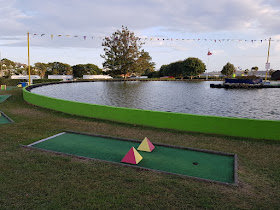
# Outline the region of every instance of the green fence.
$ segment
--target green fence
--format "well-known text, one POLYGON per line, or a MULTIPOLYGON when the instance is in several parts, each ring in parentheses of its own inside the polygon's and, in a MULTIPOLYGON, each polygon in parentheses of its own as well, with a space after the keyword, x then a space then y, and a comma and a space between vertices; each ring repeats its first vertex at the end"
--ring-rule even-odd
POLYGON ((206 116, 189 114, 154 111, 116 107, 84 103, 52 98, 32 93, 24 88, 23 93, 24 100, 32 104, 42 107, 71 114, 119 122, 140 125, 184 131, 198 132, 203 133, 242 137, 260 139, 280 140, 280 121, 262 120, 235 118, 226 117, 206 116))

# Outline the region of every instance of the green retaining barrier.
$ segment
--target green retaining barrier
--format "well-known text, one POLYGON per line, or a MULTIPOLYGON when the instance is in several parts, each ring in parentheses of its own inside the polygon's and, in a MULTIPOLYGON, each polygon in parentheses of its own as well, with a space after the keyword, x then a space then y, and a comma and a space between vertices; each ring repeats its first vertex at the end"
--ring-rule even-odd
POLYGON ((194 132, 213 134, 218 134, 230 136, 259 139, 276 140, 280 140, 280 121, 264 120, 225 117, 209 116, 198 115, 179 113, 165 112, 145 110, 116 107, 84 103, 58 99, 40 95, 30 92, 24 88, 23 93, 24 100, 31 104, 50 109, 76 115, 89 117, 125 123, 148 126, 152 127, 194 132))

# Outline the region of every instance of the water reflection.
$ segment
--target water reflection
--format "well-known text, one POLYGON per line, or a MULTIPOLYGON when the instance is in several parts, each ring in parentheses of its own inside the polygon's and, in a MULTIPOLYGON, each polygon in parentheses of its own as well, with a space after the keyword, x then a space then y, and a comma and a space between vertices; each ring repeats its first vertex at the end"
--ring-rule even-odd
POLYGON ((45 86, 33 89, 32 92, 52 97, 88 103, 132 108, 163 111, 179 112, 204 115, 227 116, 231 117, 263 119, 280 120, 280 105, 279 89, 218 89, 210 88, 210 83, 222 83, 220 82, 213 82, 203 81, 199 82, 169 81, 148 81, 144 82, 134 81, 132 82, 129 81, 125 82, 104 82, 82 83, 73 83, 45 86))

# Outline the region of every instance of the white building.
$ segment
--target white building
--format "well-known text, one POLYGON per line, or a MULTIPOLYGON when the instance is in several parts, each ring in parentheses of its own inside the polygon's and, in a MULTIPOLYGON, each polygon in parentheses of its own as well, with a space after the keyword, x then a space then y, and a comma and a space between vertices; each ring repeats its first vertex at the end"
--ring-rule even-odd
MULTIPOLYGON (((29 79, 29 75, 13 75, 12 74, 11 79, 27 79, 28 80, 29 79)), ((37 75, 30 75, 31 80, 34 79, 41 79, 41 77, 37 75)))
MULTIPOLYGON (((12 74, 11 79, 22 79, 29 80, 29 75, 13 75, 12 74)), ((30 75, 31 83, 32 84, 34 79, 41 79, 41 77, 37 75, 30 75)))
POLYGON ((62 79, 64 81, 69 81, 73 80, 73 75, 48 75, 48 79, 62 79))
POLYGON ((111 76, 107 75, 83 75, 83 79, 113 79, 111 76))

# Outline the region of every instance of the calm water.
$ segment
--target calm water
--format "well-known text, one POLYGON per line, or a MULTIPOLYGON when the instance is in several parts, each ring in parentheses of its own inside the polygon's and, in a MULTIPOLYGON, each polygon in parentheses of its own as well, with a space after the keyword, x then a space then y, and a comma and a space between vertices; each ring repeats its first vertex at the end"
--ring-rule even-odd
POLYGON ((132 81, 130 82, 97 82, 75 83, 52 85, 35 88, 32 92, 39 94, 56 98, 89 103, 105 105, 134 108, 140 109, 187 113, 204 115, 225 116, 243 118, 268 119, 273 120, 280 120, 280 89, 230 89, 232 90, 210 88, 210 83, 220 83, 222 82, 204 81, 199 82, 163 81, 152 81, 146 82, 132 81))

